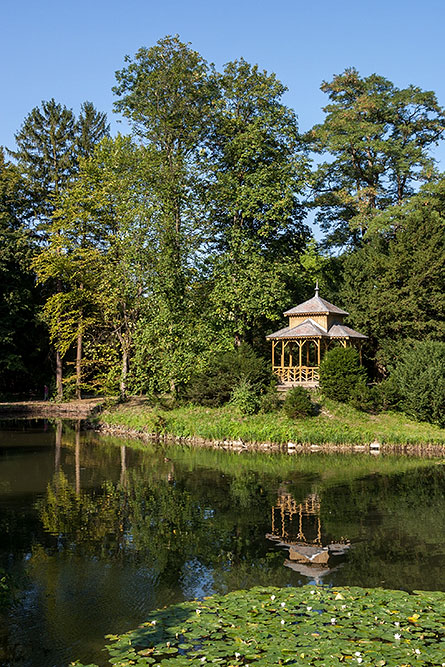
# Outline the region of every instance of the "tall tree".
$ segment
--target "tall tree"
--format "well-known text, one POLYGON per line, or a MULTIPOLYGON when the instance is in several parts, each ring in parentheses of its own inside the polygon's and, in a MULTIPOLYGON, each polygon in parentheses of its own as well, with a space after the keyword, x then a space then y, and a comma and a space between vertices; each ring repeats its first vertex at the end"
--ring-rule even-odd
MULTIPOLYGON (((60 226, 60 235, 55 237, 55 243, 60 238, 65 250, 62 257, 54 246, 41 263, 40 274, 46 281, 54 271, 64 277, 65 293, 48 300, 46 308, 52 336, 62 336, 59 343, 67 351, 81 335, 87 346, 85 364, 90 373, 84 380, 91 387, 99 381, 104 385, 106 375, 118 377, 122 396, 126 394, 128 369, 135 326, 140 314, 141 305, 153 290, 151 264, 157 245, 152 229, 151 211, 149 198, 150 186, 144 175, 144 149, 134 145, 129 138, 119 136, 113 140, 104 138, 91 159, 81 161, 79 176, 65 194, 55 220, 60 226), (58 313, 63 314, 64 327, 60 327, 58 313), (92 368, 97 376, 91 385, 92 368), (120 356, 120 371, 115 368, 120 356)), ((76 387, 78 383, 77 356, 76 361, 76 387)), ((115 389, 110 382, 106 388, 115 389)))
MULTIPOLYGON (((34 220, 34 225, 41 239, 40 253, 35 265, 40 273, 40 282, 46 282, 49 293, 48 305, 58 303, 56 311, 60 316, 59 328, 62 333, 63 307, 71 300, 64 293, 64 273, 61 269, 65 252, 62 240, 60 220, 55 221, 54 216, 60 204, 62 196, 73 180, 78 170, 79 157, 85 158, 92 153, 95 144, 108 134, 108 128, 105 115, 97 112, 92 104, 86 101, 82 106, 78 122, 71 110, 52 99, 33 109, 26 119, 16 136, 17 150, 11 151, 24 175, 30 195, 30 206, 34 220), (56 251, 60 261, 54 263, 52 255, 56 251), (45 268, 46 259, 50 264, 45 268), (59 274, 55 267, 61 268, 59 274)), ((56 363, 56 383, 57 394, 60 399, 63 393, 62 374, 62 363, 66 348, 60 336, 51 336, 54 344, 56 363)), ((81 327, 79 322, 79 334, 77 340, 77 363, 79 380, 82 348, 81 327)), ((76 394, 80 397, 80 380, 76 394)))
POLYGON ((342 289, 341 298, 349 312, 354 325, 369 336, 374 352, 379 347, 394 354, 394 343, 408 339, 427 340, 441 340, 445 334, 445 273, 444 268, 445 246, 445 179, 441 178, 435 183, 423 186, 419 192, 401 206, 391 207, 373 219, 373 228, 368 231, 364 246, 347 256, 344 263, 344 285, 342 289))
POLYGON ((351 68, 335 76, 331 82, 323 82, 321 90, 329 96, 330 102, 324 109, 326 117, 322 124, 314 126, 306 138, 314 151, 328 155, 328 160, 320 165, 314 174, 315 206, 319 207, 317 218, 324 230, 329 232, 328 243, 339 246, 359 244, 372 217, 389 206, 403 203, 415 190, 416 183, 430 180, 434 174, 434 160, 430 150, 443 136, 445 128, 445 112, 439 105, 434 93, 412 86, 400 89, 383 77, 373 74, 368 77, 361 77, 356 69, 351 68))
POLYGON ((78 158, 87 158, 91 157, 96 146, 101 142, 103 138, 109 136, 109 126, 106 113, 97 111, 92 102, 87 101, 82 104, 78 120, 76 126, 76 153, 78 158))
POLYGON ((265 321, 275 319, 286 299, 285 295, 301 269, 298 258, 310 234, 303 223, 304 210, 298 198, 308 179, 308 163, 299 137, 296 115, 281 102, 286 89, 275 77, 241 59, 227 64, 222 74, 216 77, 219 93, 205 155, 208 176, 207 201, 213 226, 216 255, 214 265, 214 287, 211 297, 216 312, 229 327, 232 339, 238 342, 255 331, 262 335, 265 321))
MULTIPOLYGON (((204 217, 196 194, 201 185, 196 166, 199 152, 207 135, 212 112, 213 87, 207 64, 198 53, 175 37, 168 36, 149 49, 141 48, 133 59, 127 58, 128 65, 116 74, 118 85, 113 90, 119 98, 114 106, 130 120, 134 135, 140 139, 146 149, 145 165, 150 174, 151 190, 156 216, 158 247, 157 293, 159 297, 155 310, 157 317, 149 322, 155 327, 153 335, 158 340, 163 331, 166 347, 163 359, 173 358, 178 350, 175 341, 181 338, 190 270, 193 252, 201 244, 202 221, 204 217)), ((164 370, 169 377, 170 388, 174 390, 178 381, 174 368, 168 363, 164 370)))
POLYGON ((38 322, 37 312, 40 296, 35 288, 35 278, 30 264, 36 249, 35 240, 26 225, 28 210, 28 198, 25 184, 18 168, 6 160, 3 150, 0 146, 0 391, 7 392, 35 388, 37 381, 43 381, 39 372, 44 364, 45 351, 44 337, 38 322))
MULTIPOLYGON (((106 113, 97 111, 92 102, 87 101, 82 104, 80 113, 76 128, 76 152, 78 160, 85 160, 89 158, 93 155, 95 149, 104 138, 109 136, 109 125, 107 121, 106 113)), ((82 371, 82 354, 84 323, 83 309, 81 308, 79 312, 76 348, 76 398, 81 399, 82 371)), ((85 243, 84 228, 78 230, 79 246, 83 247, 85 243)), ((79 289, 83 290, 83 284, 80 282, 79 289)))
MULTIPOLYGON (((26 118, 20 130, 15 136, 17 147, 17 151, 11 151, 26 179, 28 188, 31 194, 31 206, 36 227, 46 242, 51 235, 51 220, 61 194, 74 174, 76 168, 75 145, 75 118, 72 111, 52 100, 42 103, 41 107, 35 107, 26 118)), ((56 366, 56 390, 59 398, 63 396, 62 375, 62 356, 59 349, 55 348, 56 366)), ((56 281, 54 288, 57 292, 62 290, 61 281, 56 281)))
POLYGON ((76 119, 71 110, 52 99, 41 103, 41 107, 35 107, 25 119, 20 130, 15 136, 17 150, 9 152, 16 160, 26 179, 32 198, 32 209, 37 222, 41 224, 49 222, 57 204, 57 199, 72 177, 76 169, 76 156, 75 152, 76 136, 76 119))

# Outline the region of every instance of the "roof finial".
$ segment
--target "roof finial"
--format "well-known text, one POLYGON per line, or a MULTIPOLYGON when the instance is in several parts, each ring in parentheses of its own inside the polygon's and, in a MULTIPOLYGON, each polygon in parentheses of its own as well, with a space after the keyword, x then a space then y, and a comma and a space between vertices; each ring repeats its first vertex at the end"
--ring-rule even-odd
POLYGON ((319 284, 317 279, 316 283, 315 292, 315 297, 318 297, 319 295, 319 284))

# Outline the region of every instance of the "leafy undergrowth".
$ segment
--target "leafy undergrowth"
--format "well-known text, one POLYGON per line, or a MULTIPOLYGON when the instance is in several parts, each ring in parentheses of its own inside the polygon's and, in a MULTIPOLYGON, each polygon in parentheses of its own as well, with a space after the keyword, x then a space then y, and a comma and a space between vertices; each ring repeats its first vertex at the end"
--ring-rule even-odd
POLYGON ((343 665, 418 667, 445 666, 445 592, 406 592, 377 589, 345 588, 328 589, 310 586, 298 588, 254 588, 249 591, 237 591, 224 596, 216 595, 202 601, 186 602, 153 612, 149 620, 138 628, 120 636, 108 635, 110 664, 125 667, 146 665, 180 667, 208 664, 236 667, 240 666, 271 667, 275 665, 308 665, 320 667, 343 665))
POLYGON ((165 434, 177 437, 198 437, 210 440, 242 440, 246 442, 267 442, 281 444, 289 441, 305 444, 368 444, 376 438, 382 443, 395 445, 432 443, 445 444, 445 430, 430 424, 416 422, 399 413, 384 413, 374 416, 356 410, 349 406, 324 399, 319 416, 299 419, 290 419, 282 411, 245 416, 238 413, 233 407, 211 408, 189 405, 169 409, 155 408, 145 404, 125 404, 101 413, 101 420, 109 425, 116 425, 149 433, 165 434))

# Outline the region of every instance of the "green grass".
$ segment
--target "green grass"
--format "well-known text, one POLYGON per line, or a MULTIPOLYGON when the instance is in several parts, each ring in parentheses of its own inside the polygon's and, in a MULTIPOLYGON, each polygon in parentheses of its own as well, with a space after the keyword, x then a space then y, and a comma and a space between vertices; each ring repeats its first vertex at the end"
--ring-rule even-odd
POLYGON ((271 667, 275 665, 304 665, 316 667, 339 667, 346 664, 379 667, 394 667, 407 666, 430 667, 444 665, 445 594, 440 592, 418 592, 411 594, 401 591, 347 587, 328 589, 304 585, 300 588, 257 588, 177 604, 151 613, 149 618, 138 628, 122 635, 107 635, 109 662, 119 667, 150 665, 157 667, 181 667, 214 664, 233 667, 242 666, 271 667))
POLYGON ((169 409, 153 407, 146 401, 139 400, 111 408, 102 413, 100 419, 105 424, 118 426, 148 434, 166 434, 174 437, 197 438, 220 441, 229 440, 241 440, 246 443, 265 443, 284 444, 289 443, 319 445, 327 444, 340 445, 367 444, 376 439, 383 444, 394 445, 415 444, 445 444, 445 429, 426 423, 417 422, 400 413, 390 412, 372 415, 358 411, 347 405, 323 399, 319 416, 291 420, 282 412, 243 416, 232 407, 210 408, 191 405, 169 409))

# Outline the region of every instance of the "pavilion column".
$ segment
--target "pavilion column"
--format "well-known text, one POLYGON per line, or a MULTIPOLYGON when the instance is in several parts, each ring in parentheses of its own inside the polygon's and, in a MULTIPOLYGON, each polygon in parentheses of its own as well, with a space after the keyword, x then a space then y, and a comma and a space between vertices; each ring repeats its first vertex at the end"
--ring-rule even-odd
POLYGON ((284 346, 285 348, 284 340, 282 340, 281 353, 281 367, 284 368, 284 346))
POLYGON ((276 341, 272 340, 272 350, 271 354, 272 358, 272 370, 274 369, 275 363, 275 349, 276 341))
POLYGON ((317 350, 318 366, 320 366, 321 354, 321 339, 318 339, 317 342, 317 350))
POLYGON ((303 342, 299 341, 298 343, 299 347, 299 366, 301 369, 302 363, 302 348, 303 342))

